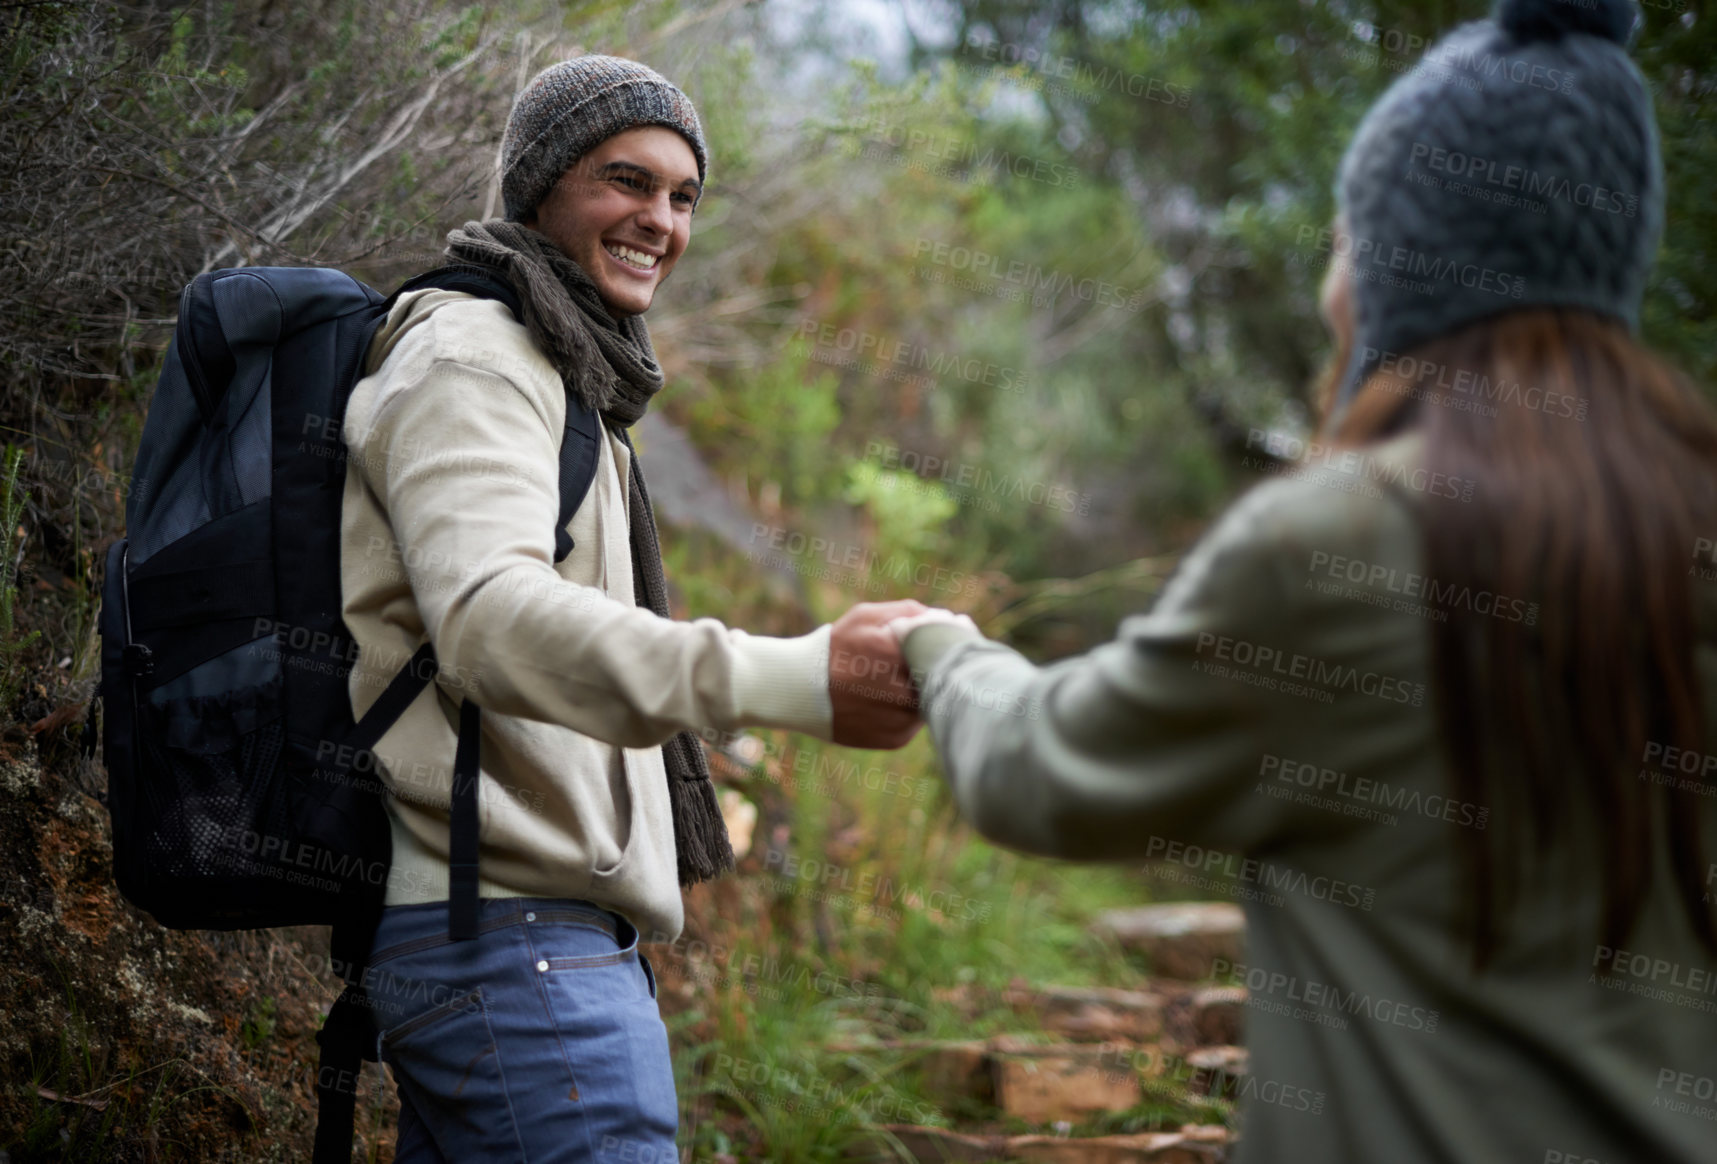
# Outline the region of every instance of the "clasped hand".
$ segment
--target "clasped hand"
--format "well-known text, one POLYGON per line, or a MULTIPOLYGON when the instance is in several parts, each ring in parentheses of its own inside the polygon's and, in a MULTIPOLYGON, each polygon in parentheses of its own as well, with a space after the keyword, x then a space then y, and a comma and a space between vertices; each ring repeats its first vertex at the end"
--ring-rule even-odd
POLYGON ((910 741, 922 725, 916 687, 901 650, 907 630, 931 620, 956 619, 970 626, 969 620, 909 599, 856 605, 833 624, 830 642, 829 687, 832 711, 832 742, 847 746, 878 749, 895 749, 910 741))

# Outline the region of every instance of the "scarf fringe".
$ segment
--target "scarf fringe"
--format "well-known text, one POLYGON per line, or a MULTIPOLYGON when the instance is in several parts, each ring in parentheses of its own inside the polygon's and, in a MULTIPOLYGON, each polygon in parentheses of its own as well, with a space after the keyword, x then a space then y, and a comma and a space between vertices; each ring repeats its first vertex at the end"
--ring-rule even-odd
POLYGON ((670 799, 675 833, 679 884, 687 886, 712 879, 735 867, 735 859, 713 782, 707 776, 701 779, 676 779, 670 775, 670 799))

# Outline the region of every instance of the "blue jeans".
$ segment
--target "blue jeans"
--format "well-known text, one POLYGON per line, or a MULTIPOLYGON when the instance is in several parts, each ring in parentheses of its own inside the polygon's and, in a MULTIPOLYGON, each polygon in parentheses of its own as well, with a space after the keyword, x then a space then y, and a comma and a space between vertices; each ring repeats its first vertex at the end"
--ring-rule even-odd
POLYGON ((464 942, 449 941, 446 902, 387 908, 379 925, 366 981, 382 1059, 393 1069, 401 1104, 397 1164, 548 1164, 669 1164, 676 1161, 677 1108, 667 1036, 656 1005, 654 973, 637 949, 637 932, 624 918, 586 902, 562 899, 500 898, 481 901, 479 938, 464 942))

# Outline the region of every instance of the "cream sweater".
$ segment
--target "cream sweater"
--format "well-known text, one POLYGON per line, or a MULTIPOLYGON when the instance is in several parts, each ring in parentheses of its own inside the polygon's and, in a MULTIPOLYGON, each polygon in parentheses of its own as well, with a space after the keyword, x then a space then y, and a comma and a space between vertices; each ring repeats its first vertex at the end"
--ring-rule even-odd
POLYGON ((355 716, 363 714, 427 634, 442 670, 375 748, 378 768, 389 789, 394 851, 388 905, 444 900, 448 897, 448 815, 459 703, 467 693, 482 706, 480 893, 485 896, 548 896, 590 899, 629 918, 646 937, 668 941, 684 922, 661 743, 680 730, 769 725, 829 738, 828 626, 795 640, 753 636, 710 619, 671 622, 635 606, 628 529, 628 450, 611 432, 601 443, 595 482, 568 526, 575 548, 559 565, 552 562, 565 397, 559 375, 501 303, 430 289, 403 296, 377 333, 349 403, 342 434, 349 450, 342 509, 342 605, 359 651, 349 683, 355 716))

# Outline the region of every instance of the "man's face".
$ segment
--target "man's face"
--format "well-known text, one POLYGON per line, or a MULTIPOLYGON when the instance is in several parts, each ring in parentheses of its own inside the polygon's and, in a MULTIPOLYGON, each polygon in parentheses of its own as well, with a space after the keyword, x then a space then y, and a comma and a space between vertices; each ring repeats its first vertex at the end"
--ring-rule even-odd
POLYGON ((565 172, 527 221, 590 275, 610 313, 617 318, 644 313, 689 241, 692 213, 701 192, 695 155, 686 139, 671 129, 650 125, 625 131, 604 141, 565 172))

